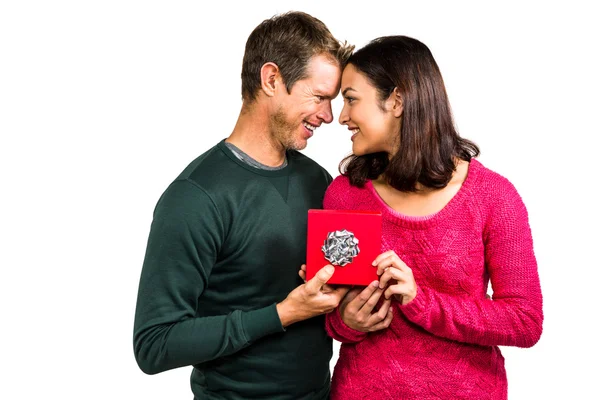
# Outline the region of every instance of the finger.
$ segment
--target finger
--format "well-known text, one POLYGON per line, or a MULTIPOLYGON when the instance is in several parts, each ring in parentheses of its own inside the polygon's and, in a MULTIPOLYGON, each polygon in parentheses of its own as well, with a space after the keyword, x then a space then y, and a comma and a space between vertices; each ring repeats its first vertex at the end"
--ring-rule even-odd
POLYGON ((389 287, 385 290, 384 295, 386 299, 391 299, 392 294, 393 295, 398 295, 403 296, 408 294, 408 289, 407 285, 401 284, 397 284, 389 287))
POLYGON ((369 328, 369 331, 372 332, 379 330, 385 329, 389 327, 393 318, 393 313, 392 308, 389 308, 385 319, 369 328))
POLYGON ((372 281, 368 286, 363 289, 360 293, 352 302, 353 306, 356 310, 360 310, 368 301, 379 286, 379 281, 372 281))
POLYGON ((377 304, 380 298, 383 293, 383 290, 375 290, 374 292, 360 310, 361 313, 368 315, 370 315, 377 304))
POLYGON ((372 264, 373 266, 377 266, 381 260, 382 260, 392 255, 396 255, 396 253, 392 250, 390 250, 383 253, 376 257, 372 264))
POLYGON ((331 265, 326 265, 318 271, 313 278, 306 282, 305 287, 308 292, 314 294, 318 293, 335 272, 335 268, 331 265))
POLYGON ((306 265, 304 264, 302 264, 298 273, 301 278, 305 283, 306 281, 306 265))
POLYGON ((393 268, 389 268, 385 270, 385 272, 381 276, 379 282, 379 288, 383 289, 384 288, 386 287, 391 279, 394 279, 398 281, 403 281, 404 274, 400 270, 393 268))
MULTIPOLYGON (((386 318, 390 308, 391 303, 391 299, 387 299, 382 303, 382 307, 376 312, 368 316, 368 320, 367 327, 371 327, 381 322, 386 318)), ((383 291, 379 290, 379 293, 383 293, 383 291)), ((379 297, 382 295, 380 294, 379 297)))
POLYGON ((388 268, 396 268, 402 271, 404 271, 408 268, 404 262, 398 257, 394 254, 380 261, 377 266, 377 274, 380 275, 388 268))
POLYGON ((384 320, 387 316, 390 310, 391 304, 391 299, 386 299, 382 304, 382 305, 376 314, 378 316, 379 320, 384 320))
POLYGON ((306 282, 306 272, 302 270, 301 269, 298 273, 301 279, 305 282, 306 282))
POLYGON ((383 272, 393 264, 393 260, 391 255, 387 257, 382 259, 378 262, 377 269, 377 274, 379 275, 383 274, 383 272))

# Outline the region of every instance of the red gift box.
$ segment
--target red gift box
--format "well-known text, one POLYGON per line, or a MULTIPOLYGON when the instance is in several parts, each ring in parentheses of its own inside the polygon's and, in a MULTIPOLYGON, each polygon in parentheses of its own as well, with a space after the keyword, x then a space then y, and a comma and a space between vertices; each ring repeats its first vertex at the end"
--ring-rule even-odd
MULTIPOLYGON (((334 260, 339 253, 335 251, 336 245, 341 241, 346 244, 350 243, 350 250, 354 249, 352 233, 357 240, 358 254, 354 257, 348 257, 345 261, 351 261, 344 265, 334 265, 336 271, 327 283, 332 284, 359 285, 365 286, 378 279, 377 269, 371 264, 381 252, 381 213, 370 211, 344 210, 320 210, 310 209, 308 213, 308 224, 307 247, 306 277, 309 281, 323 266, 334 263, 327 260, 323 246, 328 252, 330 257, 333 252, 334 260)), ((342 254, 349 249, 342 244, 342 254)))

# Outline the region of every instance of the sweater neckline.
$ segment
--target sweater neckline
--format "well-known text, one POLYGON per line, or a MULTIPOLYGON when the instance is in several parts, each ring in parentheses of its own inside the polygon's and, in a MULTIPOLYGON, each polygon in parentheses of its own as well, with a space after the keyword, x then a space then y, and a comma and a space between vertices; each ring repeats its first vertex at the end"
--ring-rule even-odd
POLYGON ((384 201, 374 187, 371 180, 366 181, 366 187, 369 194, 375 201, 379 207, 384 219, 388 219, 398 225, 411 228, 426 228, 436 225, 440 220, 444 220, 447 216, 452 214, 469 196, 473 188, 482 167, 481 163, 477 160, 472 158, 469 163, 466 178, 458 191, 442 209, 436 213, 424 216, 411 216, 403 214, 395 210, 384 201))
POLYGON ((289 175, 292 168, 293 162, 293 157, 290 151, 286 151, 286 158, 288 162, 286 166, 280 169, 274 170, 267 170, 254 167, 248 164, 241 160, 229 149, 225 143, 225 138, 218 143, 217 147, 229 158, 234 162, 245 169, 253 173, 267 177, 279 177, 289 175))

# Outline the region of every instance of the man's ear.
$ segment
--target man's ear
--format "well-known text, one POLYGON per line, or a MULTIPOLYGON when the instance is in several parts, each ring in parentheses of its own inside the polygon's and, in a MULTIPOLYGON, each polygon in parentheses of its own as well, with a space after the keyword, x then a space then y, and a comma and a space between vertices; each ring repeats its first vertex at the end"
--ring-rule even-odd
POLYGON ((278 66, 271 62, 269 62, 264 64, 261 68, 261 87, 267 96, 271 97, 275 95, 275 91, 280 75, 278 66))
POLYGON ((400 92, 396 86, 391 94, 389 99, 392 101, 392 106, 391 110, 392 110, 394 116, 398 118, 402 116, 403 114, 403 100, 401 95, 400 92))

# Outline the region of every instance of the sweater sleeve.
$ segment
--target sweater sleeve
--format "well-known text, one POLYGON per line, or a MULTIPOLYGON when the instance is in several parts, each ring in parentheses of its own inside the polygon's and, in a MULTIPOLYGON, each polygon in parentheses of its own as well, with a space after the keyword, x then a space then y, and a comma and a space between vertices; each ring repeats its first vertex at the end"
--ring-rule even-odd
POLYGON ((398 306, 407 318, 435 335, 462 342, 489 346, 493 345, 527 347, 533 346, 541 337, 543 320, 542 303, 542 295, 527 212, 522 200, 512 185, 508 184, 502 196, 494 200, 485 225, 483 239, 485 250, 485 264, 493 290, 493 299, 475 299, 471 297, 457 296, 438 292, 430 288, 418 287, 418 294, 409 304, 398 306))
POLYGON ((205 362, 234 353, 248 346, 257 339, 269 334, 283 331, 275 304, 259 309, 248 311, 236 310, 226 315, 198 317, 198 301, 207 286, 210 274, 225 236, 225 229, 217 208, 208 194, 189 180, 180 180, 174 182, 161 197, 155 210, 139 285, 134 327, 134 353, 139 366, 145 373, 152 374, 179 367, 205 362))

